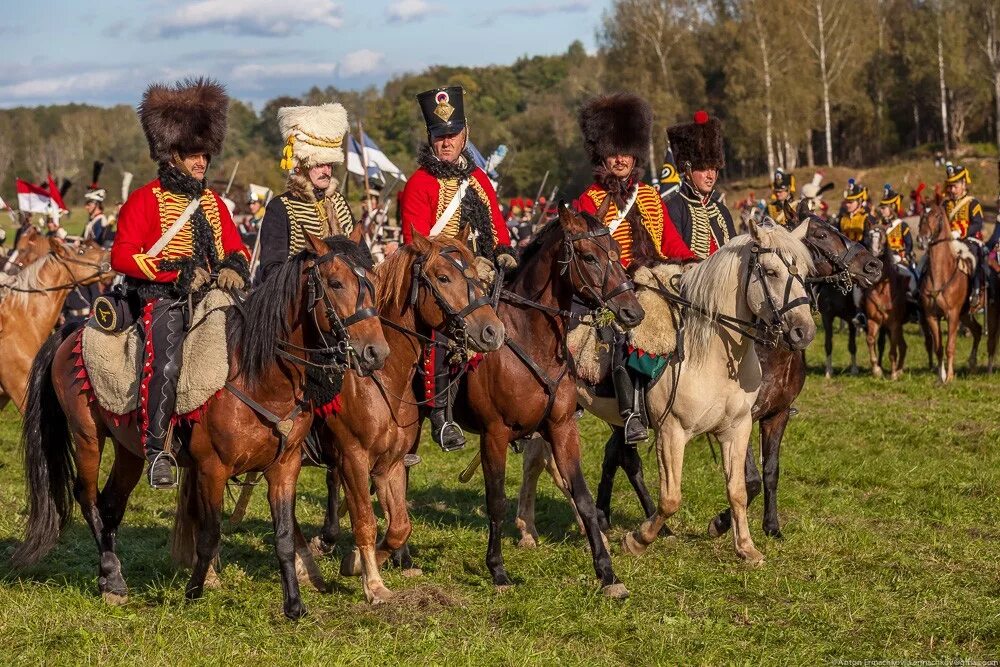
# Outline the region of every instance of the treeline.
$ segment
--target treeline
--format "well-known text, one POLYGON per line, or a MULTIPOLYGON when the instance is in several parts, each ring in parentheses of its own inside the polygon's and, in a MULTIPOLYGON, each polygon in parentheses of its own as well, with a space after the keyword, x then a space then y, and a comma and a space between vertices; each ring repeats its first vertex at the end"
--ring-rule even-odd
MULTIPOLYGON (((664 150, 664 129, 702 107, 725 120, 729 178, 824 163, 860 167, 918 151, 955 154, 957 145, 984 155, 996 154, 1000 100, 1000 0, 616 0, 597 27, 599 52, 589 55, 578 41, 561 55, 524 58, 509 66, 480 67, 437 66, 390 80, 381 90, 345 91, 317 86, 297 98, 274 98, 258 110, 235 100, 231 107, 229 138, 213 177, 224 182, 239 159, 238 183, 256 182, 280 189, 283 178, 278 167, 282 146, 274 114, 279 106, 340 101, 396 164, 410 171, 417 148, 426 139, 414 97, 422 89, 456 83, 466 88, 472 139, 486 155, 502 142, 511 150, 501 169, 501 196, 534 195, 544 172, 566 195, 577 195, 590 175, 576 123, 576 110, 584 99, 603 91, 631 88, 652 101, 656 117, 651 157, 656 163, 664 150)), ((123 168, 135 173, 137 185, 155 174, 133 109, 124 105, 108 108, 62 105, 0 110, 0 193, 12 197, 14 175, 39 180, 49 170, 78 184, 68 196, 71 202, 81 199, 94 158, 108 161, 104 184, 116 193, 123 168)))

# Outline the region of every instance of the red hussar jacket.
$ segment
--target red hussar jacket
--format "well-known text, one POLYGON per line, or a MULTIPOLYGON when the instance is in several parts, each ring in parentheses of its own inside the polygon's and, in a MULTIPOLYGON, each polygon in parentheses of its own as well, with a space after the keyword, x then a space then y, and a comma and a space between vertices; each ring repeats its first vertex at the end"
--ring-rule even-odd
MULTIPOLYGON (((120 211, 117 232, 111 253, 111 265, 114 270, 135 279, 161 283, 173 283, 178 277, 177 263, 192 258, 195 252, 192 228, 193 219, 188 221, 155 258, 145 254, 161 238, 163 234, 180 216, 190 201, 189 197, 163 188, 159 178, 132 193, 120 211), (165 261, 174 266, 168 269, 159 268, 165 261)), ((217 265, 205 268, 214 270, 235 252, 249 260, 249 254, 225 205, 216 193, 206 188, 200 198, 200 208, 209 224, 217 265)), ((203 265, 208 265, 209 257, 195 259, 203 265)))

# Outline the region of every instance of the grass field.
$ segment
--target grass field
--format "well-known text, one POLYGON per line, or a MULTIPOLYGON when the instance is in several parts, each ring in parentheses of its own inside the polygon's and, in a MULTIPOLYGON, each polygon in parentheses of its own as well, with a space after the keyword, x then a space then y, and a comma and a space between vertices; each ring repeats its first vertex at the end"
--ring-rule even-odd
MULTIPOLYGON (((385 583, 400 594, 392 604, 373 609, 364 603, 359 580, 336 577, 337 563, 329 558, 320 564, 334 588, 329 595, 303 589, 310 616, 297 624, 284 620, 264 493, 256 494, 247 522, 223 537, 224 586, 194 604, 182 600, 186 575, 169 562, 167 542, 174 494, 138 488, 120 535, 120 553, 132 594, 126 607, 106 607, 96 593, 94 544, 78 512, 58 548, 39 566, 22 574, 0 569, 0 661, 4 664, 359 664, 722 664, 733 663, 832 664, 842 660, 1000 658, 1000 529, 996 522, 1000 476, 1000 423, 997 418, 1000 376, 962 376, 945 388, 926 369, 922 345, 911 330, 910 372, 897 383, 840 373, 831 381, 821 377, 822 347, 815 342, 809 356, 814 366, 785 439, 780 493, 784 540, 770 540, 762 534, 760 500, 750 509, 752 535, 768 560, 760 570, 737 562, 730 540, 706 538, 708 520, 725 505, 722 475, 703 439, 689 446, 683 506, 671 524, 680 539, 657 542, 642 559, 623 555, 617 545, 623 532, 640 521, 639 508, 621 477, 616 489, 612 560, 632 594, 626 602, 607 601, 598 593, 591 562, 568 507, 550 481, 542 480, 538 509, 542 546, 530 552, 516 548, 512 501, 505 548, 508 570, 519 585, 503 593, 493 590, 483 562, 486 538, 481 475, 467 487, 455 480, 470 453, 444 455, 433 446, 423 447, 424 463, 412 471, 413 554, 424 576, 411 579, 389 570, 385 583)), ((19 423, 9 407, 0 420, 0 555, 4 560, 22 533, 24 502, 17 446, 19 423)), ((307 470, 301 478, 298 513, 309 534, 321 523, 324 487, 320 470, 307 470)), ((588 417, 582 423, 586 471, 594 489, 607 427, 588 417)), ((507 490, 516 499, 521 467, 519 456, 511 454, 507 490)), ((846 338, 837 337, 837 370, 846 367, 846 338)), ((655 464, 646 452, 648 482, 655 484, 655 464)), ((959 341, 963 371, 968 340, 959 341)))

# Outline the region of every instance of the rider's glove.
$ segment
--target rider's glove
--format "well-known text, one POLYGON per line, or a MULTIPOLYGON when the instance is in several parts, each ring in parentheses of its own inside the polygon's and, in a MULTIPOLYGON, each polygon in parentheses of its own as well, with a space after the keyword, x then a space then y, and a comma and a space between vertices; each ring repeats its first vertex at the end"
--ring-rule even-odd
POLYGON ((211 279, 210 273, 202 267, 196 266, 193 271, 193 273, 188 290, 191 294, 197 292, 203 287, 209 283, 211 279))
POLYGON ((488 259, 481 256, 476 256, 474 260, 474 266, 481 281, 488 285, 492 285, 495 278, 495 265, 488 259))
POLYGON ((217 281, 217 285, 220 289, 227 290, 242 290, 245 285, 244 279, 234 270, 230 268, 224 268, 219 271, 217 281))

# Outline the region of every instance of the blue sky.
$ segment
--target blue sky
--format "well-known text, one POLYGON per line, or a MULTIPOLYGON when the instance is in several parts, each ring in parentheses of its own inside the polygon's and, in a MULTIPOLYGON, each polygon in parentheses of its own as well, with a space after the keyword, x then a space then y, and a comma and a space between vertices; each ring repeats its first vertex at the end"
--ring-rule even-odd
POLYGON ((87 3, 68 0, 47 0, 8 4, 0 30, 0 107, 76 102, 106 105, 137 102, 147 83, 207 74, 224 82, 232 95, 257 105, 280 94, 298 95, 314 85, 357 89, 371 84, 380 85, 397 73, 419 71, 432 64, 470 65, 509 64, 521 56, 558 53, 579 38, 590 52, 595 49, 595 31, 610 0, 520 0, 491 2, 439 0, 177 0, 97 0, 87 3))

